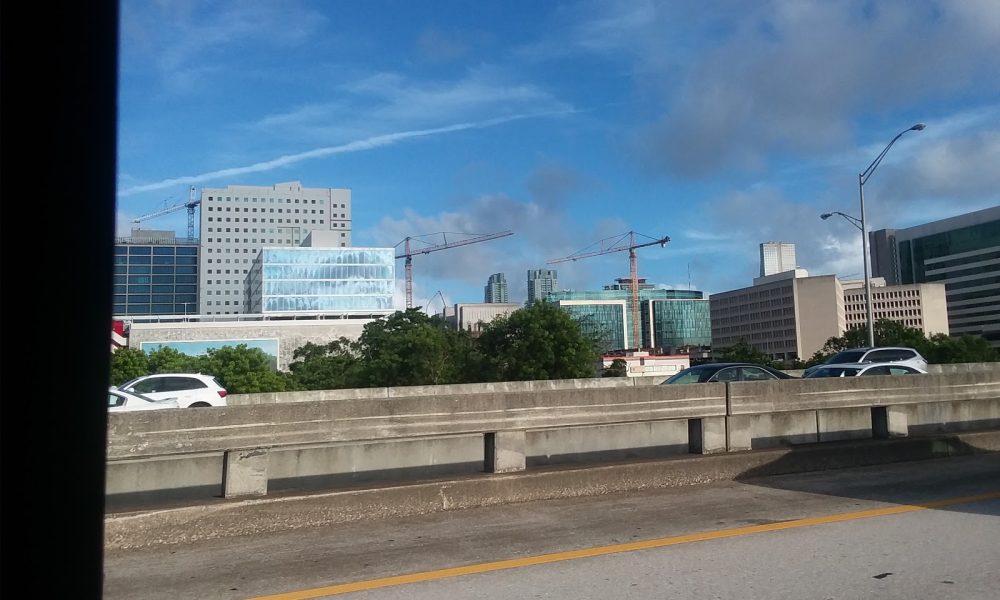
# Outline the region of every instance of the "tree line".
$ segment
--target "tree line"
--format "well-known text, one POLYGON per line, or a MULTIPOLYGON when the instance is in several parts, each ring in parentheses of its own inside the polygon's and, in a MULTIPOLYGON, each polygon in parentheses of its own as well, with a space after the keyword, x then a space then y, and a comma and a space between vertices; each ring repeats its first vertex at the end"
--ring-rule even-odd
MULTIPOLYGON (((888 319, 880 319, 873 326, 875 346, 909 347, 917 350, 931 364, 994 362, 1000 361, 1000 354, 984 337, 966 334, 954 337, 943 334, 926 335, 919 329, 888 319)), ((867 328, 851 328, 844 335, 829 338, 822 348, 805 361, 797 360, 787 364, 772 360, 770 356, 754 348, 745 340, 721 351, 719 360, 761 363, 780 368, 801 369, 821 363, 834 354, 843 350, 868 346, 867 328)))
POLYGON ((112 353, 110 381, 113 386, 142 375, 172 372, 200 372, 214 375, 230 393, 255 393, 311 390, 581 378, 594 377, 600 356, 598 340, 584 333, 579 323, 565 311, 548 302, 539 302, 490 321, 478 336, 450 326, 440 316, 429 316, 418 309, 400 310, 386 318, 367 323, 357 341, 342 337, 325 344, 308 343, 295 350, 288 371, 276 371, 270 367, 268 357, 262 350, 241 345, 211 349, 203 356, 189 356, 168 347, 148 352, 133 348, 119 348, 112 353))

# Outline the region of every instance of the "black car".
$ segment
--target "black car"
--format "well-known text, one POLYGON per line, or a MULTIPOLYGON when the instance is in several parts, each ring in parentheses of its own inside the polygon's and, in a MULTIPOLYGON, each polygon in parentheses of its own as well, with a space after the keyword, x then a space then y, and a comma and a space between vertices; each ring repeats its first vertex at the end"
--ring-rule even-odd
POLYGON ((691 367, 681 371, 663 382, 663 384, 679 384, 736 381, 757 381, 787 379, 797 378, 781 371, 765 365, 750 363, 710 363, 691 367))

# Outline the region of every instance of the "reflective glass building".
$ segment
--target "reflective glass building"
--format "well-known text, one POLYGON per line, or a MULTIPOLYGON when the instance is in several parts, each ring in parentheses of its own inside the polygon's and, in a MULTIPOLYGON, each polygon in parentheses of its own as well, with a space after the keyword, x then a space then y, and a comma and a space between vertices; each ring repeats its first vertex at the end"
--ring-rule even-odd
POLYGON ((1000 347, 1000 206, 905 229, 883 229, 870 233, 873 277, 885 277, 888 284, 941 283, 945 285, 950 335, 972 334, 984 336, 995 347, 1000 347))
POLYGON ((132 231, 133 236, 116 238, 114 252, 114 277, 113 316, 142 315, 173 315, 198 314, 198 241, 184 238, 176 238, 175 232, 145 230, 132 231))
POLYGON ((246 280, 246 297, 248 301, 245 312, 256 314, 281 313, 330 313, 387 314, 392 312, 395 283, 395 254, 393 248, 360 248, 287 247, 283 248, 263 248, 254 262, 246 280))
MULTIPOLYGON (((690 346, 709 346, 711 342, 711 324, 708 301, 699 290, 639 289, 639 310, 642 348, 662 349, 669 354, 690 346)), ((580 322, 584 333, 598 337, 602 352, 634 348, 632 322, 632 293, 626 289, 606 289, 599 291, 561 291, 548 294, 547 299, 566 310, 580 322)))

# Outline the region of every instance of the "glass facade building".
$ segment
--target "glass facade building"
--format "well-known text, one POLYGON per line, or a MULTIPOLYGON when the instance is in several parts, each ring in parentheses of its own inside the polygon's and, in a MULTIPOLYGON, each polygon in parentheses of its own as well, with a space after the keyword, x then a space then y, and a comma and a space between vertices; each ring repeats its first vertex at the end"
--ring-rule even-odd
POLYGON ((141 230, 133 230, 133 236, 116 238, 114 251, 113 316, 145 315, 175 315, 198 314, 198 240, 179 239, 171 232, 149 232, 145 236, 141 230))
MULTIPOLYGON (((639 310, 642 347, 660 349, 668 353, 691 346, 709 346, 711 342, 711 324, 708 301, 699 290, 639 289, 639 310)), ((597 337, 602 352, 634 348, 632 324, 632 293, 625 288, 597 291, 563 291, 550 293, 546 298, 567 311, 580 322, 584 333, 597 337)))
POLYGON ((945 284, 949 330, 952 335, 972 334, 984 336, 994 347, 1000 347, 1000 206, 906 229, 871 232, 873 274, 877 277, 884 277, 888 282, 902 284, 941 283, 945 284))
POLYGON ((293 248, 263 248, 253 264, 245 282, 248 301, 246 312, 263 314, 276 313, 328 313, 387 314, 393 311, 393 297, 395 286, 395 254, 393 248, 340 248, 297 247, 293 248))

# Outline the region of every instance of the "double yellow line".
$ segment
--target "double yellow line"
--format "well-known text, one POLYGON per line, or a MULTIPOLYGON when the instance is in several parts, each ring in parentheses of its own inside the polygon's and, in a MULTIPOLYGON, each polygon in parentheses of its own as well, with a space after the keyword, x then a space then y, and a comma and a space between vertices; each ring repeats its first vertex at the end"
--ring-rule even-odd
POLYGON ((258 597, 250 600, 308 600, 335 595, 449 578, 607 555, 712 540, 876 517, 902 514, 963 504, 1000 499, 1000 491, 927 502, 799 519, 760 525, 741 527, 581 549, 470 565, 335 585, 258 597))

